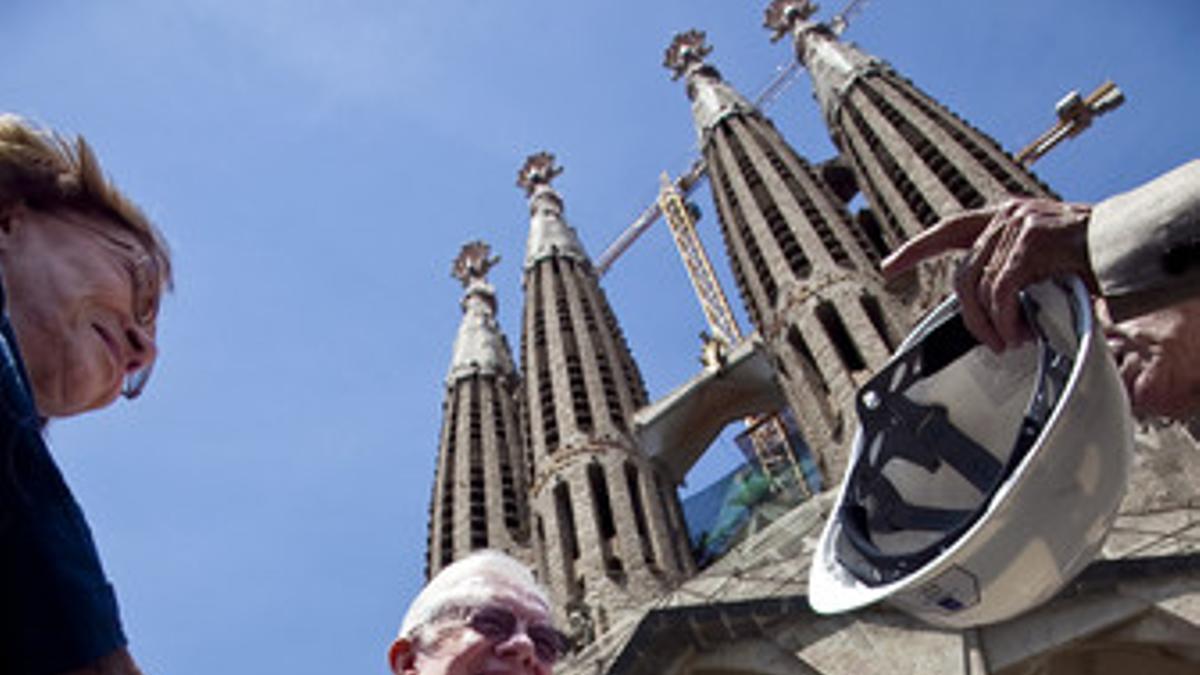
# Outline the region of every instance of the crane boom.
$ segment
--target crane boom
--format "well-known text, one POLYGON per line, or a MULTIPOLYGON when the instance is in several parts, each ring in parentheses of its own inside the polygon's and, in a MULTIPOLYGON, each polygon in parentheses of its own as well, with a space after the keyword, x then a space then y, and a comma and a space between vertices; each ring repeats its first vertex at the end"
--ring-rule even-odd
POLYGON ((1057 121, 1054 126, 1045 132, 1015 155, 1015 159, 1027 167, 1034 163, 1062 141, 1077 135, 1090 126, 1094 119, 1120 106, 1125 101, 1123 93, 1112 80, 1107 80, 1085 98, 1081 98, 1077 92, 1073 91, 1069 93, 1056 105, 1057 121))
MULTIPOLYGON (((656 201, 646 207, 630 225, 601 254, 596 260, 595 267, 598 275, 603 276, 617 259, 647 230, 655 223, 662 214, 660 203, 656 201)), ((802 69, 801 65, 796 59, 777 67, 777 74, 760 92, 754 99, 754 108, 762 109, 771 104, 791 84, 802 69)), ((687 171, 675 181, 675 187, 684 197, 688 196, 706 176, 707 166, 703 157, 696 158, 687 171)))
MULTIPOLYGON (((655 201, 644 209, 634 222, 621 233, 618 237, 597 259, 595 266, 598 275, 603 276, 619 256, 625 252, 662 214, 659 202, 655 201)), ((680 176, 674 183, 675 188, 685 197, 690 194, 704 177, 706 170, 706 163, 703 158, 697 158, 686 173, 680 176)))
MULTIPOLYGON (((679 183, 688 184, 688 175, 673 183, 665 172, 661 176, 657 206, 667 223, 692 284, 711 333, 706 346, 717 350, 712 366, 720 367, 720 352, 740 343, 744 337, 697 232, 694 219, 686 204, 684 192, 678 187, 679 183)), ((774 491, 786 490, 788 485, 793 485, 803 493, 808 492, 801 468, 789 440, 786 426, 778 414, 747 417, 744 421, 753 453, 774 491)))
POLYGON ((669 176, 664 172, 661 177, 661 187, 657 203, 669 227, 713 336, 723 340, 728 347, 740 342, 743 336, 737 324, 725 294, 718 281, 709 258, 697 234, 693 219, 686 206, 683 193, 670 180, 669 176))

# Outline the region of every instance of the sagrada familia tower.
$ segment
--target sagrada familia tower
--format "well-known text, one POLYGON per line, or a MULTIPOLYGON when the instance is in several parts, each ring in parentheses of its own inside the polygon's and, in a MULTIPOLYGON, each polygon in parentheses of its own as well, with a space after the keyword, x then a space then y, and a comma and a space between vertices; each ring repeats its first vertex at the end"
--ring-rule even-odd
POLYGON ((523 266, 524 305, 518 366, 496 321, 497 299, 486 273, 498 260, 482 241, 464 246, 452 269, 464 286, 463 315, 445 385, 443 423, 431 500, 426 572, 430 575, 473 549, 500 548, 528 563, 553 596, 557 621, 573 635, 575 651, 557 673, 741 675, 947 673, 966 675, 1102 675, 1133 672, 1200 673, 1200 448, 1185 428, 1157 425, 1139 430, 1129 492, 1101 556, 1051 602, 1007 622, 959 631, 931 627, 884 605, 834 617, 816 615, 806 601, 807 563, 845 467, 855 423, 854 392, 883 364, 917 319, 949 290, 945 265, 935 262, 889 286, 878 275, 878 262, 902 242, 944 216, 1018 196, 1054 196, 1053 192, 993 140, 876 57, 840 39, 837 28, 817 21, 809 0, 773 0, 764 21, 774 40, 790 36, 839 154, 818 164, 800 156, 766 118, 706 60, 712 51, 699 30, 677 34, 663 63, 686 87, 730 267, 755 331, 744 360, 715 362, 696 380, 667 395, 675 408, 704 397, 707 385, 753 357, 766 367, 755 386, 769 394, 704 410, 704 416, 725 425, 756 405, 788 409, 823 477, 826 490, 804 500, 700 570, 675 489, 688 462, 663 446, 686 445, 687 424, 668 443, 655 435, 662 405, 652 402, 591 260, 564 215, 564 199, 551 185, 561 169, 546 152, 531 156, 517 174, 531 213, 523 266), (848 203, 860 193, 868 206, 853 213, 848 203))

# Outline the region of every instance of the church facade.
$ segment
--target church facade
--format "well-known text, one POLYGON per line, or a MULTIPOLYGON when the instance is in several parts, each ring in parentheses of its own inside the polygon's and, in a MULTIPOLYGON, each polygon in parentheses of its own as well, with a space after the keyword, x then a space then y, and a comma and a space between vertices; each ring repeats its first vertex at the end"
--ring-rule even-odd
MULTIPOLYGON (((556 672, 691 675, 935 673, 1019 675, 1200 672, 1200 446, 1182 426, 1147 425, 1138 430, 1129 490, 1100 558, 1049 602, 1007 622, 964 630, 933 628, 885 605, 836 616, 814 614, 806 599, 807 566, 846 464, 854 430, 854 392, 883 364, 918 318, 948 291, 947 265, 939 260, 888 286, 876 271, 882 256, 941 217, 1018 196, 1054 196, 1054 192, 991 139, 878 58, 841 39, 839 29, 813 20, 814 7, 806 0, 775 0, 766 10, 765 25, 777 39, 790 36, 839 155, 820 164, 799 156, 764 114, 727 83, 706 59, 712 51, 699 31, 682 32, 668 47, 664 64, 685 84, 731 271, 756 333, 743 350, 673 396, 675 401, 711 395, 715 381, 752 361, 768 371, 754 385, 773 393, 759 400, 789 408, 824 477, 826 490, 793 508, 701 570, 692 554, 676 489, 679 474, 646 439, 662 406, 651 400, 589 257, 565 217, 565 200, 550 184, 561 169, 546 152, 530 157, 517 175, 531 211, 523 271, 524 301, 519 365, 496 321, 497 299, 485 276, 495 260, 482 242, 465 246, 453 269, 464 285, 463 316, 446 385, 438 464, 431 497, 427 575, 476 548, 500 548, 531 565, 554 599, 556 620, 572 634, 576 651, 556 672), (868 206, 852 214, 849 201, 860 193, 868 206)), ((730 421, 745 412, 734 400, 718 418, 730 421)))

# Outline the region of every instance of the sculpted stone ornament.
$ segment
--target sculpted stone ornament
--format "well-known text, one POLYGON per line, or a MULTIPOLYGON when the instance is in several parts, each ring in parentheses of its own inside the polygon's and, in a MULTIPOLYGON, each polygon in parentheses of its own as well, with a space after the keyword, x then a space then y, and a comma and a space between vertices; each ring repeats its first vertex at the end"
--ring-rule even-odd
POLYGON ((544 151, 529 156, 522 168, 518 171, 517 186, 525 190, 527 196, 532 196, 536 187, 540 185, 549 185, 553 179, 562 173, 563 169, 555 164, 555 155, 544 151))
POLYGON ((567 611, 569 635, 574 651, 578 652, 595 640, 595 627, 587 603, 581 599, 569 602, 567 606, 567 611))
POLYGON ((685 75, 690 67, 695 64, 701 64, 712 51, 712 47, 706 44, 706 32, 693 29, 686 32, 676 34, 665 53, 663 65, 672 71, 672 79, 676 80, 685 75))
POLYGON ((810 0, 774 0, 765 11, 764 26, 772 31, 771 41, 776 42, 795 29, 798 24, 811 18, 818 11, 818 6, 810 0))
POLYGON ((465 286, 469 286, 474 279, 485 280, 488 271, 501 261, 499 256, 491 256, 491 250, 488 244, 479 240, 475 240, 464 245, 452 266, 451 276, 457 279, 465 286))

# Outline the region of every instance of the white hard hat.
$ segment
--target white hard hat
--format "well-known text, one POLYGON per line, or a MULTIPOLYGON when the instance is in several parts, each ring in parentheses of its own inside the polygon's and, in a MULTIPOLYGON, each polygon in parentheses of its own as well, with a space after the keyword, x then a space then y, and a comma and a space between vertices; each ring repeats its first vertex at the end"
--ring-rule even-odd
POLYGON ((846 475, 809 570, 809 602, 820 614, 847 611, 884 599, 916 617, 938 625, 959 628, 1007 619, 1049 598, 1095 557, 1125 492, 1134 425, 1124 387, 1093 318, 1090 297, 1080 281, 1074 279, 1041 283, 1024 290, 1022 300, 1036 339, 997 355, 975 341, 965 329, 954 298, 943 303, 910 334, 887 365, 857 393, 859 422, 846 475))

